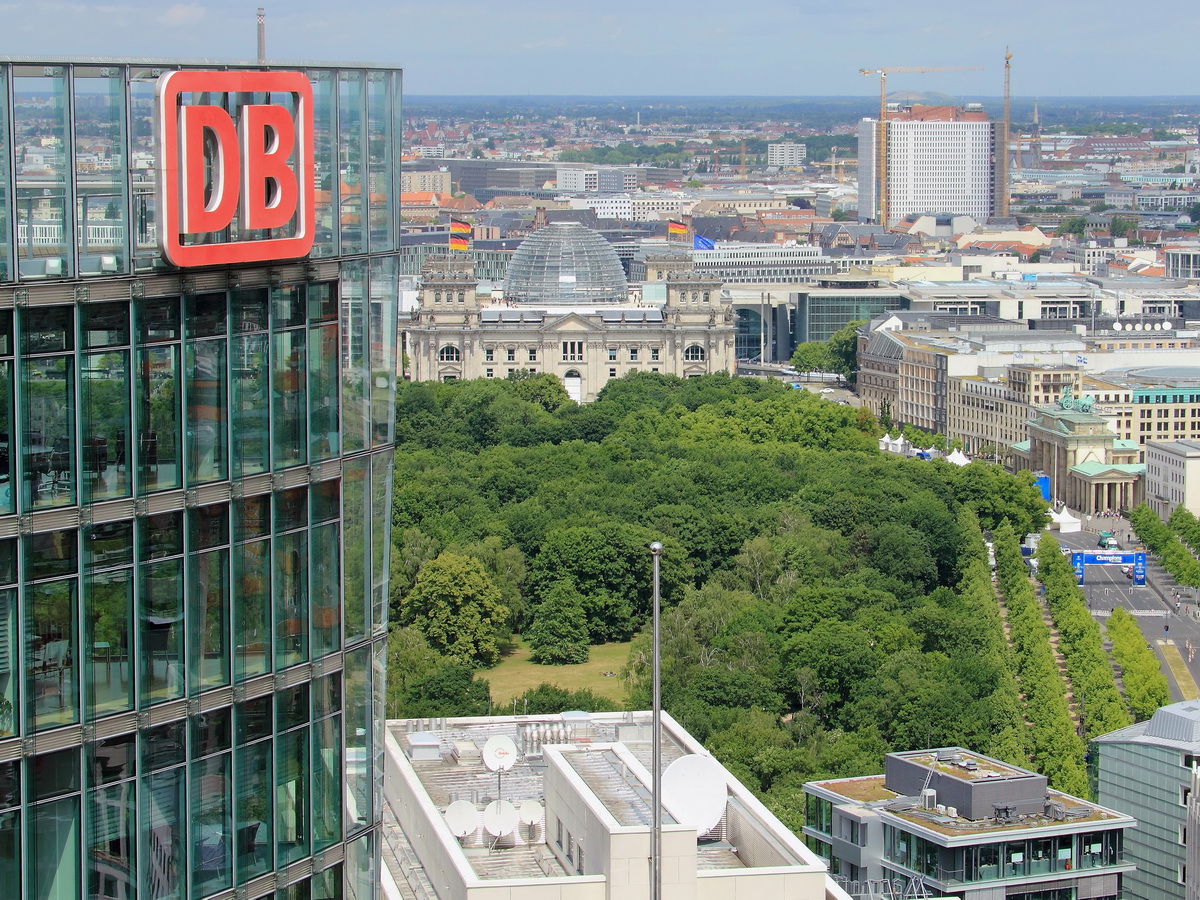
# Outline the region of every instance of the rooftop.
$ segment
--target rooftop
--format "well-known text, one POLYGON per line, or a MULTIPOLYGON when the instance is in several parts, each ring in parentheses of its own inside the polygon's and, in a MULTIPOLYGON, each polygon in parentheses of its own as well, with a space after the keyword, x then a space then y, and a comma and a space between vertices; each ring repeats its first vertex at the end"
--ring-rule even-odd
MULTIPOLYGON (((588 900, 597 878, 608 879, 610 893, 616 893, 627 861, 613 859, 621 846, 644 861, 653 815, 650 768, 652 753, 649 713, 594 714, 570 712, 556 715, 395 721, 388 722, 385 839, 397 862, 393 874, 400 894, 412 900, 457 900, 460 890, 500 880, 517 889, 518 883, 556 885, 561 898, 580 890, 581 900, 588 900), (509 738, 517 751, 511 768, 498 774, 485 763, 489 739, 509 738), (497 800, 511 810, 508 827, 496 827, 497 800), (572 834, 577 847, 588 846, 571 857, 572 834)), ((697 878, 788 874, 802 890, 796 897, 817 900, 829 896, 825 865, 672 719, 664 713, 661 752, 664 769, 664 855, 670 837, 681 869, 690 868, 697 878), (701 828, 695 824, 692 805, 669 787, 672 762, 704 756, 712 774, 706 789, 689 784, 688 798, 703 793, 723 806, 719 823, 701 828)), ((770 893, 775 887, 764 882, 758 889, 770 893)), ((755 890, 754 881, 737 890, 755 890)))

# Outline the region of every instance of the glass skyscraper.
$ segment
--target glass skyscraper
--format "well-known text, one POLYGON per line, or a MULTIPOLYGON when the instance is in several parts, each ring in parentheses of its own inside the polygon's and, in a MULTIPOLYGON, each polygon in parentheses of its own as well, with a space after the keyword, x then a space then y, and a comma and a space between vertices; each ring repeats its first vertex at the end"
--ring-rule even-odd
MULTIPOLYGON (((87 898, 368 898, 377 894, 384 667, 395 372, 401 72, 393 69, 282 65, 252 70, 303 72, 311 86, 312 219, 253 234, 239 212, 224 231, 194 240, 215 244, 310 229, 313 249, 304 258, 175 269, 161 253, 164 180, 155 92, 172 70, 235 71, 252 67, 123 61, 14 60, 0 61, 0 887, 6 900, 87 898)), ((300 103, 266 92, 188 94, 181 102, 220 106, 234 123, 245 106, 300 103)), ((201 166, 215 199, 213 148, 205 144, 201 166)))

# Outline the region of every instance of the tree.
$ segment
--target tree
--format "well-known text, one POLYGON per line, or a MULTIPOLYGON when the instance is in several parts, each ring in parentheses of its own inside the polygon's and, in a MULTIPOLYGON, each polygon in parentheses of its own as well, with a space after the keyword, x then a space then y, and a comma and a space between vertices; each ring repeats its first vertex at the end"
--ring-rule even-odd
POLYGON ((1110 223, 1110 233, 1113 238, 1117 238, 1126 237, 1130 231, 1135 231, 1137 227, 1137 223, 1131 219, 1123 217, 1113 217, 1110 223))
POLYGON ((1073 235, 1081 237, 1085 234, 1087 226, 1086 219, 1080 216, 1075 216, 1064 219, 1055 231, 1056 236, 1073 235))
POLYGON ((798 345, 791 359, 791 365, 801 373, 837 371, 837 362, 834 358, 827 343, 819 342, 807 342, 798 345))
POLYGON ((457 662, 448 662, 408 685, 402 699, 402 711, 406 718, 441 716, 476 716, 487 715, 491 710, 491 701, 488 681, 474 678, 474 671, 470 666, 457 662))
POLYGON ((433 648, 460 662, 486 666, 493 665, 499 658, 498 633, 507 620, 508 611, 502 602, 499 591, 487 576, 481 563, 472 557, 444 552, 423 566, 412 589, 404 600, 402 611, 402 623, 414 625, 424 633, 433 648))
POLYGON ((537 663, 555 665, 584 663, 588 658, 589 636, 583 598, 570 583, 560 582, 551 588, 534 612, 532 624, 525 634, 531 648, 531 660, 537 663))
POLYGON ((855 320, 848 323, 831 335, 828 342, 829 350, 835 362, 834 370, 840 373, 852 382, 856 379, 857 367, 857 329, 867 322, 864 320, 855 320))

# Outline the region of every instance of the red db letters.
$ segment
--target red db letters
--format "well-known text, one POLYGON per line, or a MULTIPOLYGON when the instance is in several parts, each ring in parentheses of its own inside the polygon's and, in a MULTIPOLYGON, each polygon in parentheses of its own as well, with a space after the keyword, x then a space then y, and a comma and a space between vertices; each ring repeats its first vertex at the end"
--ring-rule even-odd
POLYGON ((304 73, 260 71, 231 72, 175 71, 161 75, 158 84, 159 173, 158 216, 159 241, 166 259, 178 267, 221 265, 307 256, 313 242, 314 195, 312 88, 304 73), (237 93, 243 98, 236 121, 221 104, 181 102, 183 95, 211 97, 237 93), (292 108, 244 101, 265 94, 291 94, 292 108), (294 223, 284 236, 262 235, 264 231, 282 229, 294 223), (222 242, 213 242, 232 226, 234 231, 222 242))

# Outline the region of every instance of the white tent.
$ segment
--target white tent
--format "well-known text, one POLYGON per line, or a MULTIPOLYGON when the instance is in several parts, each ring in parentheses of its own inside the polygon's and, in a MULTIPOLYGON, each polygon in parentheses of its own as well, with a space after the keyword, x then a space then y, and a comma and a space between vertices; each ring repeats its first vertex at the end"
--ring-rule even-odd
POLYGON ((1082 523, 1080 519, 1074 516, 1064 507, 1061 511, 1048 510, 1047 513, 1051 519, 1052 527, 1057 527, 1060 533, 1072 533, 1081 531, 1082 523))
POLYGON ((968 465, 970 461, 966 455, 959 449, 954 449, 946 458, 947 462, 951 463, 957 466, 964 466, 968 465))

